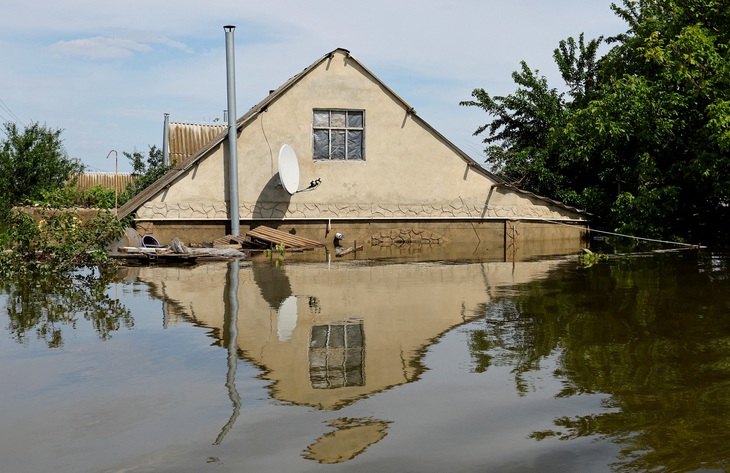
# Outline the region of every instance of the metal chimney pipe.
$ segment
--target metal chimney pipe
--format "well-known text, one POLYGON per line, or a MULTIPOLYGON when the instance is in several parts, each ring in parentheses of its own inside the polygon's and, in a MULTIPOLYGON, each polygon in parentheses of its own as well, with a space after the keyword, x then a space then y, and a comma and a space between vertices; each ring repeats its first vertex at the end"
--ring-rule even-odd
POLYGON ((168 167, 169 163, 169 113, 165 113, 164 116, 163 141, 162 145, 163 165, 168 167))
POLYGON ((239 237, 240 231, 239 202, 237 151, 236 101, 235 84, 235 66, 234 43, 234 34, 235 26, 231 25, 224 26, 226 45, 227 84, 228 104, 228 135, 229 161, 229 210, 231 231, 231 235, 239 237))

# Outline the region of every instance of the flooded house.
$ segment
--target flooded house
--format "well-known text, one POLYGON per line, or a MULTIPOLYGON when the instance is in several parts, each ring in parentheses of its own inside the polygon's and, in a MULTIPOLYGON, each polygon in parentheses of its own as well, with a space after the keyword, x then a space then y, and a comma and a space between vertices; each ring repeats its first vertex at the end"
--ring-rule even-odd
POLYGON ((547 245, 572 250, 579 248, 588 227, 589 215, 580 210, 520 189, 492 174, 423 120, 416 111, 345 49, 337 49, 321 57, 265 97, 236 121, 237 180, 229 179, 229 144, 227 127, 194 152, 182 153, 171 171, 119 209, 119 216, 133 215, 139 233, 153 235, 164 244, 177 237, 189 242, 211 241, 230 233, 237 212, 241 232, 263 225, 322 242, 331 242, 337 232, 349 240, 372 246, 403 244, 443 245, 470 242, 504 253, 518 238, 522 247, 547 245), (236 182, 235 194, 231 192, 231 182, 236 182), (231 209, 232 193, 237 208, 231 209))

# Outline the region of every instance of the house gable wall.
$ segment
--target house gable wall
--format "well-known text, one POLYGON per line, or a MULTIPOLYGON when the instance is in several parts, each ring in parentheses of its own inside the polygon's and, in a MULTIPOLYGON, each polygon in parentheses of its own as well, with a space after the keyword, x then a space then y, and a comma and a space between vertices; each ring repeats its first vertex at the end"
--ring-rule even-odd
MULTIPOLYGON (((496 182, 467 159, 414 114, 409 107, 345 52, 338 50, 315 66, 241 127, 238 142, 239 213, 242 220, 261 219, 310 219, 333 218, 378 219, 408 218, 429 219, 459 218, 480 219, 499 218, 580 219, 581 214, 538 198, 501 188, 492 188, 496 182), (365 110, 365 161, 313 161, 312 156, 312 114, 314 109, 365 110), (278 183, 278 151, 283 144, 289 144, 297 152, 301 174, 300 189, 316 178, 321 178, 321 185, 313 191, 289 195, 278 183)), ((224 220, 228 217, 226 197, 227 174, 224 141, 213 148, 180 178, 141 206, 136 213, 139 220, 224 220)))

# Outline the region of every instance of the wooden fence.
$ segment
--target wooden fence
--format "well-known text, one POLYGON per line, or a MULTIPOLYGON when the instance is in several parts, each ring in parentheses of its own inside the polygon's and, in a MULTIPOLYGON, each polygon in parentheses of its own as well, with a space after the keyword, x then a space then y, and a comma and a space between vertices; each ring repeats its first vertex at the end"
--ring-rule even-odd
POLYGON ((116 189, 120 192, 124 191, 128 183, 132 182, 137 178, 128 173, 85 173, 79 175, 77 178, 76 187, 81 190, 85 190, 95 186, 100 186, 106 189, 115 189, 115 182, 116 184, 116 189))

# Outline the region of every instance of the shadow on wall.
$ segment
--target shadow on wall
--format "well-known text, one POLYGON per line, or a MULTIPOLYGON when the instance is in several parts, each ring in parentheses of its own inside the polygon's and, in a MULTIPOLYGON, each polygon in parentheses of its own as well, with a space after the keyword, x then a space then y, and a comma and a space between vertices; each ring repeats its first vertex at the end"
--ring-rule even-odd
POLYGON ((263 188, 256 201, 253 213, 253 218, 266 218, 279 219, 284 218, 291 202, 291 195, 283 187, 280 182, 279 174, 277 173, 270 179, 263 188))

